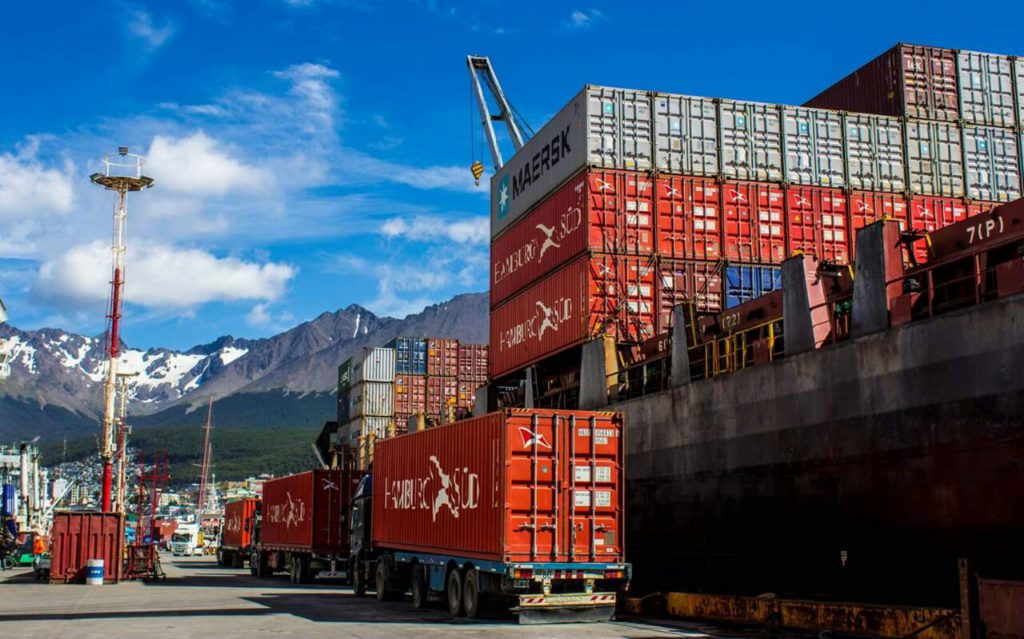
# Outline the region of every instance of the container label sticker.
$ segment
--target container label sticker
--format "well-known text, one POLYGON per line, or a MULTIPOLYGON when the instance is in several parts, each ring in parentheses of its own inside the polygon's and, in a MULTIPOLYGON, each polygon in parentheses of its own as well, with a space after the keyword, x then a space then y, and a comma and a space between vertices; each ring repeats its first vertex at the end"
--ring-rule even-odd
POLYGON ((582 482, 586 483, 591 481, 591 475, 592 477, 591 468, 589 465, 582 465, 584 466, 576 465, 575 470, 574 476, 576 482, 582 482))
POLYGON ((575 496, 574 503, 576 507, 589 507, 591 504, 591 495, 590 491, 586 490, 577 490, 575 496))
POLYGON ((611 507, 611 491, 596 491, 596 505, 599 507, 611 507))
POLYGON ((611 467, 607 466, 598 466, 596 469, 596 481, 601 482, 611 482, 611 467))
POLYGON ((606 100, 603 104, 603 111, 605 115, 614 115, 614 103, 606 100))
POLYGON ((736 116, 736 123, 737 127, 745 127, 746 125, 746 120, 744 115, 740 115, 736 116))

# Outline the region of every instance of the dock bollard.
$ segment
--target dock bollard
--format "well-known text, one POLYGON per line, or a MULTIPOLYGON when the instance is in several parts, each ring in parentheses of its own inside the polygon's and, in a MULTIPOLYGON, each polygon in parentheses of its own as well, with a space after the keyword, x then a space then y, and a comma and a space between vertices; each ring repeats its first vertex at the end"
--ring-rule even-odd
POLYGON ((86 585, 96 585, 101 586, 104 582, 104 559, 88 559, 87 564, 86 585))

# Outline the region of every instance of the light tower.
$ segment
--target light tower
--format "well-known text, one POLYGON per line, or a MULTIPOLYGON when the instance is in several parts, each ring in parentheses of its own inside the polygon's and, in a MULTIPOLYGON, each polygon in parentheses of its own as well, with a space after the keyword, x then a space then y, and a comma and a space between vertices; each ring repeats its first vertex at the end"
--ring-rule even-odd
POLYGON ((104 171, 90 176, 92 182, 109 190, 115 191, 118 195, 113 214, 111 291, 107 317, 108 325, 106 334, 108 365, 104 386, 104 411, 102 427, 101 456, 103 467, 101 506, 103 512, 109 512, 111 508, 112 466, 114 451, 114 425, 117 419, 115 401, 117 378, 117 362, 119 354, 119 333, 124 282, 126 220, 127 216, 127 193, 131 191, 141 191, 153 186, 153 179, 142 174, 143 157, 129 152, 128 147, 121 146, 117 153, 105 154, 102 159, 104 171))

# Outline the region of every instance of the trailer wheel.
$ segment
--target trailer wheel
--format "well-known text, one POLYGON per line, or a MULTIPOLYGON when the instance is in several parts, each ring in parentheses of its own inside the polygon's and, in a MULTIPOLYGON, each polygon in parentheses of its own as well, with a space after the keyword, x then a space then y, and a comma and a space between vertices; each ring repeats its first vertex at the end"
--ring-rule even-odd
POLYGON ((422 609, 426 607, 427 603, 427 587, 424 567, 417 565, 412 569, 411 582, 411 594, 413 607, 417 609, 422 609))
POLYGON ((300 584, 302 581, 302 571, 301 558, 292 554, 290 564, 290 581, 294 584, 300 584))
POLYGON ((463 587, 460 573, 458 569, 454 568, 449 573, 447 581, 447 596, 449 613, 454 617, 460 617, 463 613, 463 606, 462 591, 463 587))
POLYGON ((473 619, 478 618, 481 606, 480 599, 479 574, 475 568, 470 567, 466 572, 463 582, 463 587, 462 598, 464 611, 466 616, 473 619))

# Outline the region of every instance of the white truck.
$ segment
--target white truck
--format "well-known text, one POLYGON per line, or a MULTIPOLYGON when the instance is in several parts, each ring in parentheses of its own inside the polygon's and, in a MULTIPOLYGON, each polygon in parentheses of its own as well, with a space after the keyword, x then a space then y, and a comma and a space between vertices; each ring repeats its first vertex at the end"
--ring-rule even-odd
POLYGON ((198 524, 194 523, 188 523, 186 524, 180 524, 172 534, 170 544, 173 556, 194 556, 203 554, 203 536, 198 524))

